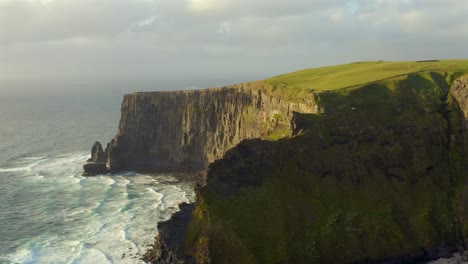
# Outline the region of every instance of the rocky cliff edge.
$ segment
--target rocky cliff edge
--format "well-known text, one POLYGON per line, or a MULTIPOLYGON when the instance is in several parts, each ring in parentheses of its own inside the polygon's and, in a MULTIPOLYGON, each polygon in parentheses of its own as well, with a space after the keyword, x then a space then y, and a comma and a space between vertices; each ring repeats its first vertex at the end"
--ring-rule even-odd
POLYGON ((160 234, 155 250, 147 252, 146 260, 156 263, 235 263, 409 263, 449 256, 453 252, 466 249, 466 239, 468 235, 468 190, 466 182, 468 175, 467 148, 468 78, 464 77, 452 82, 441 73, 412 74, 396 80, 370 84, 347 91, 320 94, 321 111, 294 115, 297 135, 277 141, 255 139, 243 141, 209 166, 206 176, 206 184, 197 188, 198 200, 194 209, 180 211, 184 218, 176 214, 173 220, 163 224, 165 231, 160 234), (170 238, 182 225, 184 228, 177 245, 170 238))
POLYGON ((226 151, 245 139, 254 138, 277 139, 289 136, 293 133, 294 127, 293 118, 294 112, 314 113, 318 111, 313 93, 303 100, 294 102, 273 96, 269 85, 265 82, 254 82, 220 88, 201 90, 166 92, 150 92, 125 95, 122 103, 120 124, 118 133, 106 149, 106 155, 107 171, 131 170, 142 171, 173 171, 196 172, 205 170, 209 163, 222 157, 226 151))

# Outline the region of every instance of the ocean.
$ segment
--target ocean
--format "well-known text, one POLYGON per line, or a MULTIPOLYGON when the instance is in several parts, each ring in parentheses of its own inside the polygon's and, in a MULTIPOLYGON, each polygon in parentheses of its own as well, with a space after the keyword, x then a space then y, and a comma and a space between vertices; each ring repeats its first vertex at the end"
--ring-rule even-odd
POLYGON ((82 166, 89 157, 91 147, 97 139, 105 146, 117 132, 122 96, 44 96, 35 97, 0 97, 0 263, 142 263, 140 258, 153 242, 157 231, 157 223, 168 219, 178 209, 177 205, 182 202, 191 202, 196 198, 193 189, 194 182, 189 179, 182 180, 172 175, 143 175, 133 172, 123 172, 118 174, 92 177, 81 177, 82 166))

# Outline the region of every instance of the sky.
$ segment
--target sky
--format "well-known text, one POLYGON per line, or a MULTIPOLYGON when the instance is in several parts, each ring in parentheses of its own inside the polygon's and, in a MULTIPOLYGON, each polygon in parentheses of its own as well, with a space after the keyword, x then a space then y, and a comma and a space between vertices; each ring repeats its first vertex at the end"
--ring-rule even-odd
POLYGON ((468 58, 468 1, 464 0, 205 0, 0 0, 0 95, 58 93, 84 93, 98 90, 107 93, 123 93, 141 90, 170 90, 197 87, 211 87, 264 78, 301 69, 368 60, 402 60, 460 58, 468 58))

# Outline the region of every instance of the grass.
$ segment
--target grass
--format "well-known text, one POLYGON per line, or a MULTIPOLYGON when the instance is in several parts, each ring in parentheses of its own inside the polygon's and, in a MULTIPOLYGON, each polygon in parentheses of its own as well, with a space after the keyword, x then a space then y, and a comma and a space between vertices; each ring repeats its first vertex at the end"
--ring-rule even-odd
POLYGON ((437 72, 449 75, 454 75, 455 78, 464 73, 468 72, 468 60, 442 60, 435 62, 418 62, 412 61, 390 62, 375 61, 365 62, 359 62, 335 66, 308 69, 282 75, 267 79, 266 82, 270 84, 273 92, 284 95, 290 99, 304 96, 309 93, 316 93, 353 88, 372 83, 405 77, 410 74, 425 72, 437 72))

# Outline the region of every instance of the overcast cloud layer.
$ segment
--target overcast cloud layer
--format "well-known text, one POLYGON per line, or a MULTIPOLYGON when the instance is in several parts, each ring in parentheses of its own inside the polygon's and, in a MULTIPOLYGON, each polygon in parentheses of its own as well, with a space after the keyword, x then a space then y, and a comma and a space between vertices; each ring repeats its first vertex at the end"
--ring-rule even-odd
POLYGON ((108 86, 113 83, 147 85, 156 89, 173 89, 178 84, 183 88, 190 86, 213 85, 208 80, 222 83, 244 81, 249 78, 262 78, 299 69, 365 60, 401 60, 443 58, 468 58, 468 1, 462 0, 254 0, 0 0, 0 84, 0 94, 13 93, 8 85, 16 82, 31 83, 82 83, 82 87, 92 83, 104 83, 108 86))

